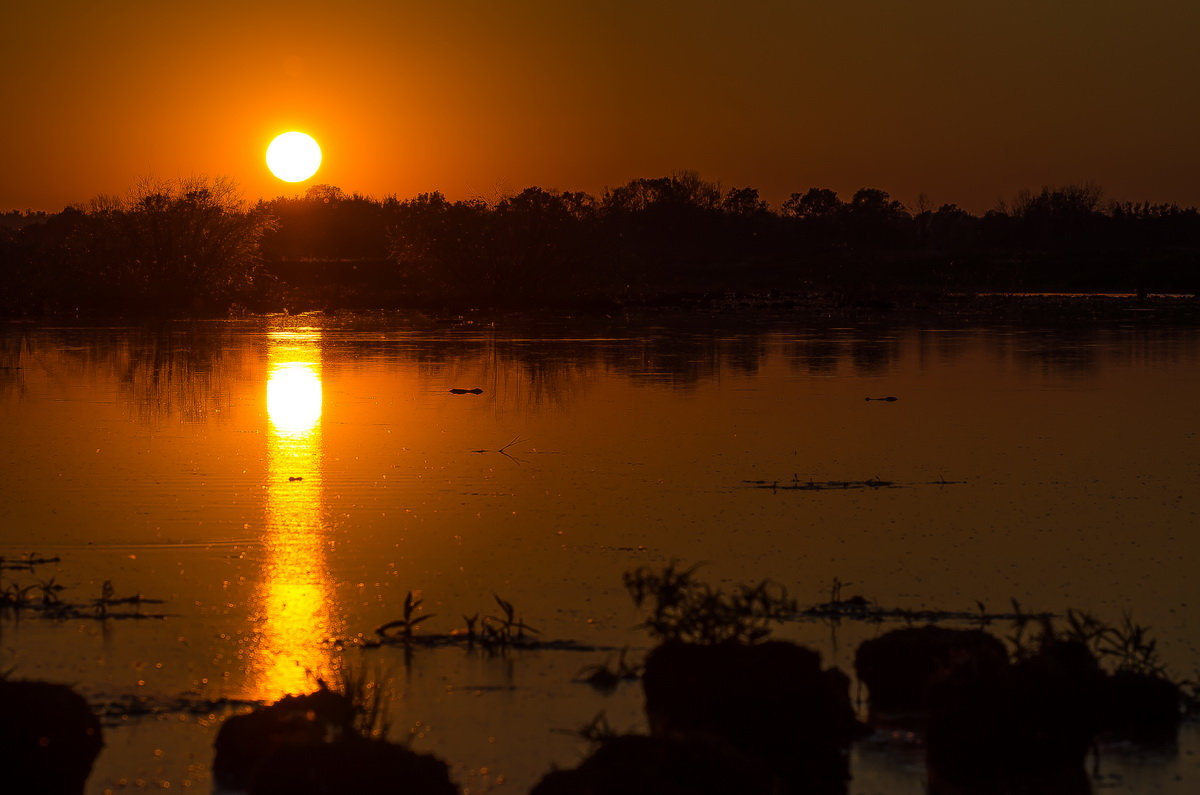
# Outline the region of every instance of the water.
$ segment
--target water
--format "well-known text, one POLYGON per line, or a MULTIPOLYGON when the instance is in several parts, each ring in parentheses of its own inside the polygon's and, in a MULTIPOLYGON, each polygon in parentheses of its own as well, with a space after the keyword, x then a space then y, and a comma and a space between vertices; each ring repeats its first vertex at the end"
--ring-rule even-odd
MULTIPOLYGON (((814 328, 776 320, 675 320, 662 325, 513 321, 486 324, 310 316, 144 328, 9 326, 0 342, 0 555, 58 555, 62 562, 4 577, 27 584, 53 576, 67 599, 95 600, 108 580, 117 594, 163 598, 164 620, 0 620, 0 666, 23 676, 70 682, 97 704, 140 697, 155 705, 210 698, 269 699, 308 688, 342 657, 329 638, 354 639, 399 616, 406 592, 423 599, 424 631, 449 631, 502 595, 544 636, 637 651, 648 646, 620 579, 630 567, 701 561, 711 582, 777 580, 804 602, 824 601, 834 578, 889 607, 1008 610, 1010 597, 1035 610, 1083 608, 1114 621, 1126 610, 1153 629, 1168 667, 1190 677, 1200 661, 1195 529, 1200 502, 1196 406, 1200 337, 1194 329, 1118 326, 1056 329, 887 327, 814 328), (869 481, 893 481, 897 487, 815 491, 756 489, 745 482, 869 481)), ((638 685, 605 696, 571 681, 583 667, 615 656, 610 652, 531 651, 497 659, 445 648, 344 653, 387 673, 393 690, 395 730, 450 761, 457 781, 470 791, 524 792, 551 764, 574 765, 587 747, 570 733, 602 711, 618 729, 641 727, 638 685)), ((171 787, 210 791, 211 740, 224 711, 113 719, 89 791, 171 787)), ((1098 783, 1117 792, 1192 792, 1200 783, 1196 727, 1186 726, 1176 753, 1105 753, 1098 783)), ((851 792, 923 792, 920 749, 898 742, 857 747, 851 792)), ((849 669, 856 643, 888 627, 795 623, 781 630, 849 669)))

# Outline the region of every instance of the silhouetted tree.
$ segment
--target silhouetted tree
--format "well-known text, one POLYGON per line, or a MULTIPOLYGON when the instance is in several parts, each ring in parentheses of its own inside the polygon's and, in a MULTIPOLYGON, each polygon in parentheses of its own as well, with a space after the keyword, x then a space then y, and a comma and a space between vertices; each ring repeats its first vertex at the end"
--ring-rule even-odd
POLYGON ((769 212, 767 202, 759 198, 758 189, 748 187, 729 189, 721 199, 720 210, 729 215, 748 217, 758 216, 769 212))
POLYGON ((263 243, 265 257, 270 261, 339 260, 383 260, 387 255, 387 230, 391 216, 384 204, 358 194, 348 195, 339 187, 328 185, 312 185, 301 198, 278 197, 264 206, 279 222, 265 237, 263 243))
POLYGON ((88 213, 73 212, 64 222, 67 226, 60 253, 58 278, 86 287, 86 292, 74 296, 81 304, 101 308, 165 311, 222 309, 248 295, 261 264, 259 241, 275 221, 260 207, 249 209, 228 180, 187 179, 170 182, 146 183, 138 187, 129 198, 97 197, 88 213))
POLYGON ((842 213, 844 206, 835 191, 823 188, 811 188, 803 194, 794 193, 783 203, 782 210, 785 217, 800 219, 834 219, 842 213))
POLYGON ((666 177, 634 179, 595 198, 585 193, 529 188, 491 204, 476 200, 451 201, 438 192, 378 200, 328 185, 313 185, 301 196, 276 198, 247 208, 227 183, 198 180, 143 186, 126 198, 98 197, 87 206, 53 214, 3 213, 0 222, 0 313, 196 311, 221 312, 235 302, 261 300, 260 259, 281 286, 269 294, 272 304, 355 307, 406 304, 541 306, 599 298, 605 301, 676 300, 689 294, 720 295, 742 291, 815 290, 853 305, 894 305, 889 296, 908 290, 1200 290, 1200 211, 1169 204, 1105 203, 1095 185, 1071 185, 1024 192, 980 217, 947 203, 935 210, 922 198, 916 218, 879 188, 860 188, 847 203, 826 187, 792 193, 774 214, 752 186, 724 190, 686 170, 666 177))
POLYGON ((855 193, 844 212, 848 226, 848 230, 856 243, 877 246, 885 246, 901 244, 910 228, 911 217, 900 202, 891 199, 887 192, 872 188, 862 188, 855 193))
POLYGON ((1089 184, 1058 187, 1043 187, 1037 195, 1027 190, 1019 193, 1013 204, 1011 213, 1026 244, 1059 248, 1076 244, 1099 227, 1101 218, 1099 210, 1102 193, 1097 186, 1089 184))

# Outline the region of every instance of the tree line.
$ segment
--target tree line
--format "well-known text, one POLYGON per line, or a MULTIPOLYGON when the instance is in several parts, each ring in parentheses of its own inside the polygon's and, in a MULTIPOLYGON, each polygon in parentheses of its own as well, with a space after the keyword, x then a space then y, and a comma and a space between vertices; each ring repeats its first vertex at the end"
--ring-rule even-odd
POLYGON ((978 216, 951 204, 910 210, 879 188, 861 188, 846 200, 826 187, 795 192, 774 209, 751 187, 725 189, 688 171, 667 177, 635 179, 597 195, 532 188, 490 202, 477 199, 451 201, 439 192, 377 199, 318 184, 301 195, 247 204, 226 181, 190 180, 140 186, 126 198, 98 197, 88 205, 50 214, 0 214, 0 273, 6 286, 0 309, 9 315, 65 312, 220 313, 238 305, 253 310, 315 308, 614 305, 736 293, 819 294, 850 301, 916 293, 995 291, 1200 291, 1200 211, 1175 205, 1107 201, 1095 185, 1072 185, 1029 191, 978 216))

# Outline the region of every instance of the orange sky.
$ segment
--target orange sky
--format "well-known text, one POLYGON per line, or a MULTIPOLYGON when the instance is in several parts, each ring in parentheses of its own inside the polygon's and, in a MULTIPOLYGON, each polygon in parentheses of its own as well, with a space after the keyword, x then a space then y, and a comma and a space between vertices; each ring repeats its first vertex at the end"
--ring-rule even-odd
POLYGON ((693 169, 727 187, 753 185, 773 202, 811 186, 833 187, 845 197, 863 185, 884 188, 913 208, 919 193, 981 212, 1024 187, 1091 180, 1113 197, 1200 204, 1200 112, 1195 83, 1200 73, 1200 4, 1192 0, 995 2, 988 0, 662 2, 519 0, 501 2, 189 2, 12 2, 0 25, 0 209, 54 209, 104 193, 123 193, 141 177, 230 176, 250 199, 298 191, 268 174, 262 156, 273 135, 295 128, 315 135, 325 150, 325 165, 313 180, 376 196, 441 190, 452 198, 492 198, 531 185, 596 193, 631 179, 693 169))

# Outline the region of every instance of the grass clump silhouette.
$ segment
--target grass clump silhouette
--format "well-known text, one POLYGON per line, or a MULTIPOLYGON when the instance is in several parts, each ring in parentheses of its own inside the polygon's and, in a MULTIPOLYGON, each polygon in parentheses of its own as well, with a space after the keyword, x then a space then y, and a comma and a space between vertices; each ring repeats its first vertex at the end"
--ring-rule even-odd
POLYGON ((407 648, 458 645, 470 649, 479 648, 488 653, 504 653, 511 649, 555 648, 565 650, 592 650, 596 648, 567 640, 537 640, 530 636, 541 632, 526 623, 512 603, 493 593, 493 599, 500 610, 498 615, 477 613, 462 616, 467 627, 448 633, 416 634, 416 627, 433 615, 415 615, 422 603, 422 599, 415 599, 411 591, 406 594, 401 617, 375 628, 376 640, 362 642, 363 648, 375 648, 386 645, 401 645, 407 648))
POLYGON ((435 616, 431 614, 418 616, 414 615, 420 607, 423 600, 418 598, 414 599, 413 592, 407 591, 402 610, 402 617, 382 625, 375 630, 377 635, 386 640, 393 640, 400 639, 410 642, 413 638, 413 630, 421 623, 435 616))
MULTIPOLYGON (((392 730, 392 708, 396 700, 396 695, 390 686, 390 677, 380 670, 365 664, 353 665, 345 664, 338 670, 336 680, 332 690, 346 699, 353 712, 352 726, 360 737, 387 740, 392 730)), ((405 745, 413 739, 410 735, 404 739, 405 745)), ((324 686, 324 682, 318 681, 319 686, 324 686)))
POLYGON ((163 600, 145 597, 140 594, 118 598, 111 579, 104 581, 98 598, 86 603, 72 601, 66 593, 70 589, 57 581, 57 575, 35 578, 32 583, 14 579, 6 581, 3 572, 12 571, 33 574, 38 566, 59 563, 60 557, 44 558, 31 554, 11 560, 0 555, 0 611, 8 611, 14 615, 29 613, 52 619, 128 619, 165 618, 165 614, 142 613, 142 606, 163 604, 163 600), (132 610, 113 610, 119 607, 131 607, 132 610))
POLYGON ((709 645, 724 643, 755 643, 769 637, 774 625, 797 612, 797 603, 788 596, 786 588, 766 579, 755 585, 738 584, 727 591, 700 581, 695 575, 701 563, 682 570, 674 560, 659 572, 643 566, 623 574, 624 585, 638 608, 647 608, 650 614, 639 626, 657 640, 709 645))
POLYGON ((479 623, 478 635, 475 634, 475 619, 478 615, 468 619, 468 638, 479 643, 486 649, 505 649, 524 642, 528 633, 541 634, 537 630, 524 623, 523 619, 517 615, 513 604, 493 593, 493 598, 501 610, 502 616, 485 615, 479 623))
POLYGON ((1130 612, 1124 612, 1119 624, 1109 624, 1084 610, 1070 609, 1065 616, 1065 628, 1057 629, 1050 617, 1039 617, 1040 632, 1031 638, 1027 631, 1030 618, 1019 613, 1014 620, 1015 631, 1008 639, 1012 644, 1014 658, 1019 660, 1034 656, 1042 645, 1055 640, 1081 643, 1101 662, 1107 662, 1110 673, 1126 673, 1168 679, 1166 667, 1159 655, 1157 640, 1150 635, 1151 627, 1136 624, 1130 612))

